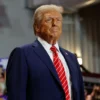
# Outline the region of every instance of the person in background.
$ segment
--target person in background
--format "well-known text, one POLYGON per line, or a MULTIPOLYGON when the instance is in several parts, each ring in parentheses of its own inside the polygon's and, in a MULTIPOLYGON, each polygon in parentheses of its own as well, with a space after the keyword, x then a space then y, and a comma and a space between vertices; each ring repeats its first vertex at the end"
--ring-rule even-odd
POLYGON ((3 65, 0 65, 0 100, 7 100, 7 96, 5 94, 5 88, 6 90, 5 81, 5 76, 3 68, 3 65))
POLYGON ((92 94, 90 94, 86 96, 86 100, 96 100, 100 100, 100 98, 99 96, 99 99, 97 99, 98 94, 100 96, 100 86, 94 85, 93 89, 91 93, 92 94))
POLYGON ((42 5, 36 9, 33 19, 33 26, 35 34, 37 38, 36 39, 33 43, 20 47, 16 47, 12 52, 9 58, 8 64, 7 67, 6 82, 7 88, 8 100, 85 100, 84 93, 83 81, 82 76, 79 65, 75 56, 75 55, 70 52, 59 46, 58 41, 62 33, 62 23, 63 19, 62 14, 62 8, 58 6, 54 5, 42 5))
POLYGON ((0 83, 5 81, 4 76, 3 70, 3 66, 1 64, 0 67, 0 83))
POLYGON ((7 96, 5 94, 5 84, 4 83, 0 83, 0 100, 7 100, 7 96))

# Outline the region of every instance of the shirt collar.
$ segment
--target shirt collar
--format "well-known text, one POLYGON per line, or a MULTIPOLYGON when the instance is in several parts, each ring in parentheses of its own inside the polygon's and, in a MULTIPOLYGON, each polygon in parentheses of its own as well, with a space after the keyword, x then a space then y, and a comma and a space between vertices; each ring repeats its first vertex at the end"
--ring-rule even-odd
MULTIPOLYGON (((39 37, 37 37, 38 40, 47 51, 51 49, 50 48, 53 46, 47 42, 46 41, 39 37)), ((57 44, 53 45, 56 47, 59 52, 60 50, 59 49, 58 42, 55 43, 57 44)))

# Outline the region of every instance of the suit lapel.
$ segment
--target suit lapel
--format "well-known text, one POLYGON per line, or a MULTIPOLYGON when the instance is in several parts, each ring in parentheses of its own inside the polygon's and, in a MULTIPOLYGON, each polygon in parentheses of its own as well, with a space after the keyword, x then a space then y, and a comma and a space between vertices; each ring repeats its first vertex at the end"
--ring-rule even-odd
POLYGON ((75 73, 73 72, 75 68, 74 65, 75 67, 74 62, 75 61, 71 61, 74 59, 71 59, 70 54, 66 52, 66 51, 61 48, 60 49, 60 50, 64 57, 68 65, 68 66, 71 76, 75 73))
MULTIPOLYGON (((75 83, 76 79, 75 80, 76 76, 75 71, 76 73, 75 69, 76 71, 75 65, 75 61, 71 58, 69 52, 68 54, 65 50, 64 51, 61 47, 60 50, 64 57, 67 63, 70 73, 70 77, 72 85, 72 89, 73 97, 74 98, 76 94, 75 95, 76 91, 76 87, 75 84, 76 82, 75 83)), ((76 100, 76 99, 75 98, 75 100, 76 100)))
POLYGON ((61 87, 61 84, 56 71, 52 62, 50 58, 45 50, 39 42, 37 39, 33 44, 33 49, 35 52, 43 62, 47 67, 50 71, 59 84, 61 87))

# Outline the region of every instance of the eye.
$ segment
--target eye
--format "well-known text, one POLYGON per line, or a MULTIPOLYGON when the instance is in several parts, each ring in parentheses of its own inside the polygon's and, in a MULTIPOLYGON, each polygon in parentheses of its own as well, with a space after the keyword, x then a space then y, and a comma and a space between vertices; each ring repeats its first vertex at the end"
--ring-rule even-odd
POLYGON ((59 18, 58 19, 57 17, 57 21, 60 22, 63 20, 59 18))
POLYGON ((51 22, 53 20, 51 18, 47 18, 46 21, 47 22, 51 22))

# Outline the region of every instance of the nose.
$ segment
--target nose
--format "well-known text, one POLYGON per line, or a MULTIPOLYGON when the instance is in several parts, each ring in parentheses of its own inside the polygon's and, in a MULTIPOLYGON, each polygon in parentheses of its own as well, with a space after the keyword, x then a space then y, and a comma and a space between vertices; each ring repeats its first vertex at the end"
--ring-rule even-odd
POLYGON ((52 19, 52 24, 53 26, 57 25, 57 23, 56 19, 52 19))

